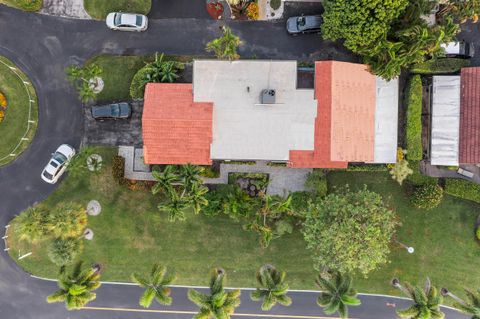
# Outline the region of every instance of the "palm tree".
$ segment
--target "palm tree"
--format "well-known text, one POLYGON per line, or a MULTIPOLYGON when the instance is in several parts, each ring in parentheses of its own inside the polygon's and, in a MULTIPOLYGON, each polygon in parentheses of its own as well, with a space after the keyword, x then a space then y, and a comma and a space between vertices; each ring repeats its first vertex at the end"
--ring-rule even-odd
POLYGON ((472 315, 471 319, 480 319, 480 288, 475 293, 465 288, 466 295, 469 300, 465 301, 460 298, 449 291, 445 288, 441 288, 441 295, 450 297, 455 300, 455 307, 464 313, 470 315, 472 315))
POLYGON ((196 183, 201 183, 199 176, 201 172, 201 168, 197 166, 188 163, 188 164, 181 166, 179 171, 178 173, 179 179, 181 179, 184 186, 186 190, 190 189, 191 186, 196 183))
POLYGON ((286 295, 288 291, 289 285, 284 282, 286 274, 284 271, 278 271, 273 265, 265 264, 257 272, 256 277, 257 281, 261 288, 257 288, 257 290, 251 293, 251 300, 257 301, 263 298, 262 307, 263 312, 271 309, 277 302, 285 306, 289 306, 292 302, 291 298, 286 295))
POLYGON ((171 193, 173 190, 173 185, 179 180, 175 172, 177 167, 173 165, 167 165, 163 171, 159 172, 155 170, 152 172, 152 176, 156 179, 157 183, 153 186, 152 190, 152 194, 156 194, 161 191, 167 194, 171 193))
POLYGON ((155 264, 152 269, 148 277, 144 277, 136 273, 132 273, 132 280, 140 286, 145 289, 144 294, 140 297, 139 302, 140 305, 146 308, 150 307, 154 299, 159 303, 163 305, 171 305, 172 299, 170 296, 171 290, 167 286, 171 284, 175 279, 175 277, 167 272, 167 268, 158 264, 155 264))
POLYGON ((442 296, 438 294, 437 290, 431 283, 428 277, 427 277, 424 288, 416 287, 418 286, 413 287, 408 282, 401 285, 400 281, 396 278, 392 280, 392 286, 402 291, 407 296, 413 300, 413 305, 406 309, 401 310, 397 310, 397 314, 400 318, 415 319, 443 319, 446 315, 440 310, 440 306, 443 300, 442 296))
POLYGON ((96 294, 92 292, 100 287, 101 283, 99 281, 99 269, 91 267, 82 271, 82 262, 78 262, 75 266, 71 274, 66 274, 64 266, 61 269, 58 284, 60 289, 47 297, 47 303, 61 302, 65 302, 65 305, 68 310, 79 309, 83 307, 89 302, 96 298, 96 294))
POLYGON ((162 65, 160 82, 167 82, 172 83, 177 79, 179 78, 179 75, 177 74, 178 70, 177 66, 177 62, 171 61, 167 61, 162 65))
POLYGON ((222 27, 223 35, 218 38, 213 40, 207 44, 206 49, 207 52, 214 52, 215 56, 219 59, 225 59, 232 60, 237 59, 240 57, 237 51, 237 47, 241 45, 242 43, 239 37, 233 34, 230 28, 224 26, 222 27))
POLYGON ((192 289, 188 290, 188 298, 200 308, 199 312, 194 317, 194 319, 230 319, 230 315, 234 313, 235 308, 240 305, 240 290, 237 289, 226 292, 224 288, 224 283, 226 274, 224 270, 220 268, 213 269, 213 271, 210 283, 210 294, 204 294, 192 289))
POLYGON ((331 271, 327 273, 319 274, 316 280, 317 285, 322 291, 317 299, 317 304, 322 307, 325 313, 329 315, 338 312, 341 318, 348 318, 348 306, 357 306, 361 304, 361 301, 356 297, 357 293, 352 286, 352 279, 350 275, 342 274, 337 271, 331 271))
POLYGON ((189 201, 184 197, 179 196, 175 190, 170 193, 170 200, 166 203, 160 203, 157 207, 160 211, 164 211, 170 213, 168 218, 170 222, 175 222, 176 220, 183 221, 187 218, 186 217, 184 211, 189 205, 189 201))
POLYGON ((31 207, 25 211, 20 214, 17 218, 17 224, 15 228, 15 231, 19 236, 21 240, 25 240, 34 243, 45 238, 49 235, 48 222, 48 214, 44 210, 37 207, 31 207))
POLYGON ((196 214, 200 213, 202 206, 206 206, 208 205, 208 201, 205 196, 205 194, 209 191, 207 187, 203 186, 202 187, 199 183, 195 183, 191 186, 189 194, 187 198, 194 211, 195 215, 196 214))

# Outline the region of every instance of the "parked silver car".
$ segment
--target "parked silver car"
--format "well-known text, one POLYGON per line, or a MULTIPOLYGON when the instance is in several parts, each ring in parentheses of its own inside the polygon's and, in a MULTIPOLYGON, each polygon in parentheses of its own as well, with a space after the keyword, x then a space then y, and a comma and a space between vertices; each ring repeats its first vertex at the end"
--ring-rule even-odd
POLYGON ((303 16, 296 16, 288 18, 286 24, 286 28, 288 33, 294 35, 305 33, 320 33, 321 27, 323 21, 321 16, 317 15, 303 16))
POLYGON ((147 30, 148 25, 148 19, 145 15, 130 13, 116 12, 112 12, 107 15, 106 20, 106 24, 109 28, 113 30, 126 31, 135 31, 139 32, 147 30))

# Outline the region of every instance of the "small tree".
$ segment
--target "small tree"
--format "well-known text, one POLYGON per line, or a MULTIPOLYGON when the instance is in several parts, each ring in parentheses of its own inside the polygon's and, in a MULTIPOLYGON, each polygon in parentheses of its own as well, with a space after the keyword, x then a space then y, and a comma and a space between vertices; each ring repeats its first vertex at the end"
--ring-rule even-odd
POLYGON ((86 209, 79 204, 71 202, 59 203, 50 213, 48 219, 48 230, 51 235, 56 238, 64 238, 78 237, 82 235, 87 223, 87 216, 86 209))
POLYGON ((226 274, 224 270, 220 268, 217 268, 213 270, 210 282, 210 294, 204 294, 193 289, 189 289, 188 294, 188 298, 200 308, 199 312, 192 318, 197 319, 230 319, 230 317, 234 312, 236 308, 240 305, 240 290, 237 289, 226 292, 224 288, 224 283, 226 274))
POLYGON ((443 188, 436 184, 427 184, 421 185, 416 187, 414 192, 410 198, 412 205, 418 208, 428 210, 432 209, 438 206, 441 202, 443 198, 443 188))
POLYGON ((410 175, 413 174, 413 170, 409 168, 409 164, 407 160, 403 159, 399 161, 390 169, 390 171, 391 177, 401 185, 402 185, 403 181, 410 175))
POLYGON ((58 284, 59 288, 60 289, 47 297, 47 303, 61 302, 65 302, 65 305, 68 310, 79 309, 83 307, 89 302, 95 299, 96 295, 93 291, 99 288, 101 284, 99 280, 100 277, 98 269, 93 268, 89 268, 82 271, 82 262, 78 262, 75 266, 71 274, 67 274, 64 267, 61 268, 58 284))
POLYGON ((394 212, 385 206, 381 196, 364 188, 352 193, 348 188, 340 192, 327 195, 322 201, 311 203, 309 209, 306 213, 306 219, 302 230, 307 246, 313 253, 314 266, 317 270, 330 269, 346 273, 357 271, 365 275, 376 268, 380 264, 385 263, 390 250, 389 244, 397 225, 394 212))
POLYGON ((159 303, 163 305, 171 305, 173 299, 170 297, 171 289, 167 287, 175 280, 175 276, 167 272, 167 268, 158 264, 155 264, 152 269, 151 273, 146 277, 136 273, 132 274, 132 280, 145 290, 142 296, 140 297, 139 302, 140 305, 146 308, 150 307, 154 299, 159 303))
POLYGON ((67 78, 75 87, 79 93, 80 99, 83 103, 87 103, 95 100, 96 96, 94 83, 92 81, 103 73, 103 69, 96 64, 92 63, 87 65, 83 68, 77 65, 72 65, 67 68, 66 72, 67 74, 67 78))
POLYGON ((254 301, 262 300, 262 311, 269 311, 277 302, 285 306, 289 306, 292 302, 291 298, 287 296, 289 285, 285 281, 286 272, 282 271, 278 271, 274 266, 268 264, 262 266, 257 272, 256 276, 257 282, 260 287, 251 293, 251 299, 254 301))
MULTIPOLYGON (((67 167, 68 172, 71 177, 77 178, 83 175, 90 173, 90 171, 88 168, 88 160, 91 155, 95 154, 95 147, 89 146, 83 146, 80 150, 71 160, 67 167)), ((98 173, 101 167, 97 165, 98 169, 93 171, 98 173)))
POLYGON ((352 286, 352 279, 350 275, 342 274, 332 270, 331 272, 319 274, 316 283, 321 292, 317 300, 317 304, 324 309, 326 314, 331 315, 337 312, 341 318, 348 318, 348 306, 357 306, 361 304, 361 301, 356 297, 357 293, 352 286))
POLYGON ((443 300, 442 296, 438 294, 437 289, 431 285, 429 278, 427 278, 423 289, 419 287, 414 287, 405 282, 403 286, 398 279, 392 279, 392 285, 404 293, 408 297, 412 299, 413 303, 410 307, 402 310, 397 310, 397 314, 400 318, 413 319, 443 319, 446 315, 440 310, 440 306, 443 300))
POLYGON ((63 239, 59 238, 50 242, 48 249, 48 256, 51 261, 58 266, 63 266, 71 264, 82 249, 82 245, 81 241, 76 238, 69 238, 63 239))
POLYGON ((465 292, 467 296, 468 302, 462 299, 452 293, 446 288, 442 288, 440 293, 444 296, 452 298, 455 302, 454 306, 462 312, 468 315, 472 315, 471 319, 480 319, 480 289, 474 292, 465 288, 465 292))
POLYGON ((15 232, 19 235, 19 239, 34 243, 45 238, 48 234, 48 226, 47 219, 48 215, 46 211, 37 206, 29 208, 23 212, 16 218, 15 232))
POLYGON ((237 60, 240 56, 237 52, 237 48, 242 44, 242 42, 239 37, 233 34, 230 28, 224 26, 222 27, 223 35, 218 38, 213 40, 207 44, 206 49, 207 52, 214 52, 215 56, 219 59, 237 60))
POLYGON ((189 207, 189 201, 185 197, 181 197, 175 190, 170 195, 170 199, 165 203, 161 203, 156 206, 161 211, 167 212, 169 214, 168 219, 170 222, 181 221, 185 221, 186 219, 185 213, 185 209, 189 207))

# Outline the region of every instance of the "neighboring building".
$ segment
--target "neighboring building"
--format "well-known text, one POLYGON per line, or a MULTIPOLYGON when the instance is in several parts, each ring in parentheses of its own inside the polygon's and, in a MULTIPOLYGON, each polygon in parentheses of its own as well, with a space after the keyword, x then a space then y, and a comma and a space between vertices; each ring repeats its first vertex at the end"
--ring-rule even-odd
POLYGON ((430 160, 432 165, 457 166, 461 164, 476 164, 480 163, 480 68, 476 67, 463 68, 460 76, 434 76, 432 81, 431 112, 431 133, 430 160))
POLYGON ((234 61, 196 60, 193 67, 193 84, 173 84, 151 83, 146 86, 143 120, 144 158, 147 164, 180 164, 191 163, 201 165, 211 164, 212 160, 261 160, 285 162, 292 167, 319 168, 345 168, 349 162, 390 163, 396 162, 398 105, 398 80, 387 82, 370 74, 365 65, 330 61, 315 62, 315 89, 297 89, 297 61, 271 61, 249 60, 234 61))

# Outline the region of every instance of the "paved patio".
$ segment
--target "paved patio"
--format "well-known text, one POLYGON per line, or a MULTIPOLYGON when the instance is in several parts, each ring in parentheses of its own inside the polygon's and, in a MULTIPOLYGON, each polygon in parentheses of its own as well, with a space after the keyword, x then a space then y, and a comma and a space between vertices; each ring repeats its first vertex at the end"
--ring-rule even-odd
POLYGON ((473 173, 474 175, 471 179, 458 173, 454 170, 444 169, 437 166, 431 164, 423 160, 420 164, 420 172, 428 176, 442 178, 458 178, 463 179, 480 185, 480 168, 475 165, 460 165, 460 168, 473 173))
MULTIPOLYGON (((220 164, 220 178, 203 178, 204 184, 228 184, 228 174, 232 172, 257 173, 265 173, 269 174, 269 184, 266 192, 271 195, 287 196, 290 192, 302 191, 306 190, 304 185, 308 174, 313 169, 296 169, 278 166, 269 166, 266 161, 257 161, 255 165, 248 165, 228 164, 224 163, 220 164)), ((135 148, 132 146, 119 146, 118 155, 125 157, 125 170, 124 174, 125 178, 135 180, 144 180, 153 181, 155 180, 149 170, 149 167, 143 164, 143 151, 139 148, 135 148)))

